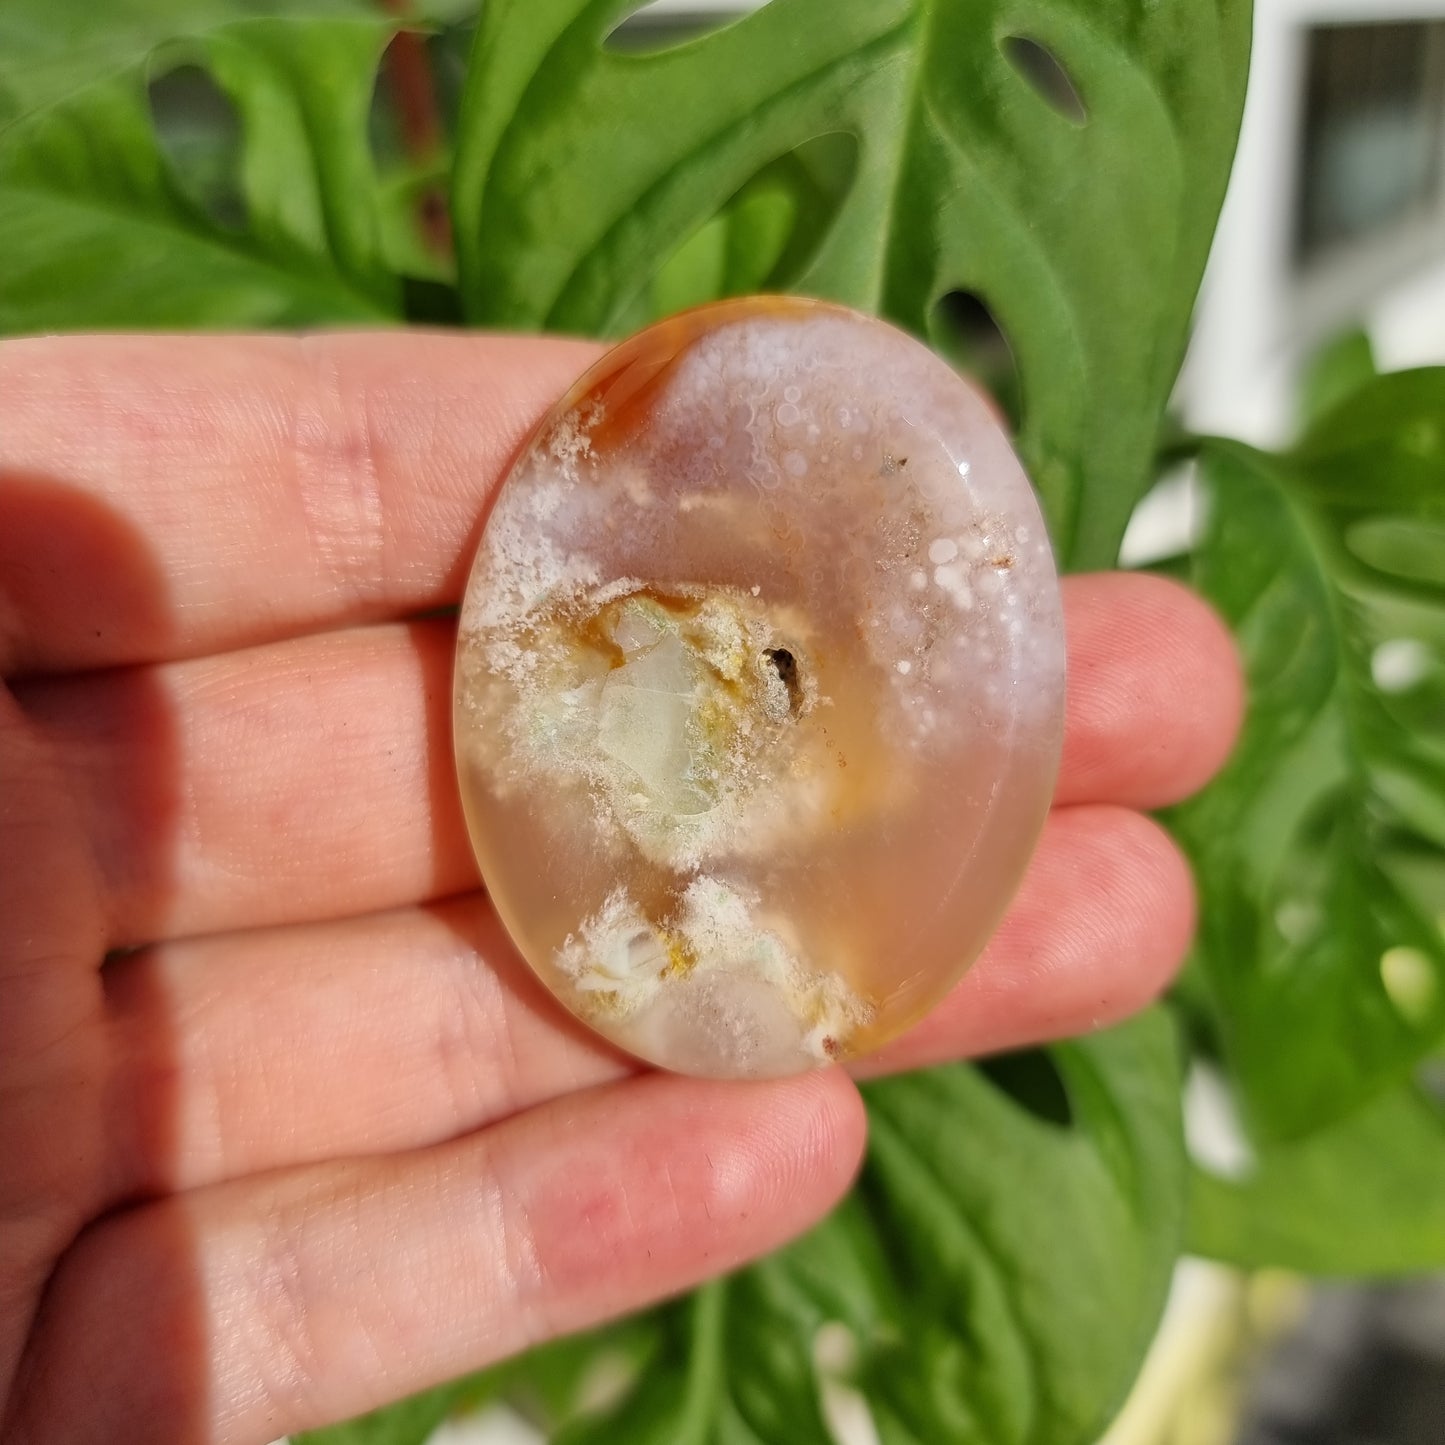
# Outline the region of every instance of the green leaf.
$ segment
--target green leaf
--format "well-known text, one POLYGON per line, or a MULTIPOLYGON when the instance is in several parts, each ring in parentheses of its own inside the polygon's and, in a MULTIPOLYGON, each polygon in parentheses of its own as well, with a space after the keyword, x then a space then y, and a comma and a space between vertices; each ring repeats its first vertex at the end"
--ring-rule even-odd
POLYGON ((1196 559, 1195 580, 1231 622, 1243 651, 1252 695, 1245 733, 1224 775, 1173 819, 1195 860, 1204 898, 1198 957, 1214 1006, 1215 1023, 1250 1126, 1261 1139, 1296 1136, 1347 1114, 1402 1080, 1437 1045, 1445 1028, 1445 941, 1439 908, 1423 882, 1445 849, 1445 369, 1383 376, 1330 410, 1291 455, 1271 457, 1232 443, 1211 444, 1205 462, 1211 497, 1209 528, 1196 559))
MULTIPOLYGON (((0 10, 0 130, 21 116, 52 106, 86 87, 135 69, 162 43, 204 33, 225 23, 277 12, 277 0, 126 0, 97 5, 92 0, 8 0, 0 10)), ((293 13, 343 9, 355 12, 358 5, 300 0, 287 8, 293 13)))
MULTIPOLYGON (((849 1388, 865 1398, 884 1445, 1093 1445, 1133 1378, 1162 1307, 1182 1227, 1184 1173, 1177 1098, 1178 1064, 1172 1026, 1157 1010, 1122 1028, 981 1068, 957 1066, 868 1086, 872 1147, 859 1188, 828 1220, 786 1250, 687 1299, 597 1334, 547 1348, 490 1376, 563 1445, 833 1445, 826 1416, 830 1395, 849 1388), (612 1377, 613 1404, 588 1408, 589 1378, 612 1377), (1062 1087, 1067 1118, 1061 1123, 1049 1094, 1062 1087)), ((306 1437, 314 1445, 412 1445, 413 1436, 319 1433, 306 1437)), ((453 1396, 425 1396, 448 1411, 453 1396)))
POLYGON ((1189 1214, 1189 1249, 1244 1267, 1279 1266, 1310 1273, 1372 1275, 1425 1271, 1445 1267, 1445 1119, 1438 1104, 1413 1085, 1390 1092, 1350 1117, 1303 1140, 1269 1146, 1245 1178, 1231 1181, 1199 1170, 1193 1179, 1189 1214))
MULTIPOLYGON (((0 9, 0 130, 17 117, 52 105, 85 87, 139 67, 160 44, 201 36, 234 21, 264 18, 375 17, 376 0, 104 0, 5 0, 0 9)), ((476 9, 474 0, 413 0, 402 12, 410 22, 429 23, 455 19, 476 9)))
POLYGON ((288 17, 236 19, 262 8, 238 3, 195 7, 183 14, 173 5, 144 4, 109 5, 100 32, 71 54, 55 42, 76 19, 65 4, 55 25, 43 23, 26 4, 4 18, 12 46, 0 74, 0 179, 0 333, 106 327, 252 326, 391 319, 400 316, 402 290, 386 262, 385 199, 375 174, 366 130, 380 54, 399 21, 375 14, 288 17), (201 66, 234 106, 242 134, 238 166, 239 225, 209 213, 166 155, 150 112, 148 82, 183 64, 201 66))
POLYGON ((960 289, 982 296, 1013 347, 1024 392, 1021 446, 1047 502, 1060 553, 1077 567, 1112 563, 1130 509, 1146 487, 1159 417, 1174 379, 1192 302, 1225 183, 1243 97, 1250 7, 1242 0, 777 0, 744 19, 662 53, 628 54, 605 43, 609 30, 636 0, 496 0, 485 8, 462 114, 453 198, 464 298, 473 321, 607 334, 632 324, 658 269, 766 167, 823 136, 853 136, 858 160, 830 228, 794 253, 770 285, 838 299, 888 316, 922 336, 937 330, 940 298, 960 289), (1079 125, 1038 89, 1039 46, 1060 62, 1087 113, 1079 125))
POLYGON ((1034 1079, 1014 1073, 1010 1098, 981 1070, 964 1067, 890 1082, 869 1091, 873 1147, 863 1193, 898 1281, 897 1346, 873 1356, 862 1375, 886 1440, 953 1441, 993 1445, 1092 1445, 1124 1397, 1155 1329, 1177 1251, 1182 1188, 1175 1041, 1167 1020, 1156 1013, 1108 1034, 1058 1044, 1049 1051, 1073 1115, 1067 1128, 1038 1115, 1034 1079))

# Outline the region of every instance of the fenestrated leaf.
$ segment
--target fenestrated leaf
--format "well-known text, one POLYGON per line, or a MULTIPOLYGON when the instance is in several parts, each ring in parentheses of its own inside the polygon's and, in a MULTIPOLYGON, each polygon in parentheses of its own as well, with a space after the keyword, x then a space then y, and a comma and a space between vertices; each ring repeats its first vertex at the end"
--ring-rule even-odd
POLYGON ((1445 1269, 1445 1118, 1439 1103, 1411 1084, 1387 1094, 1346 1119, 1298 1141, 1277 1143, 1263 1149, 1255 1167, 1242 1179, 1231 1180, 1198 1170, 1191 1186, 1188 1241, 1191 1251, 1246 1267, 1278 1266, 1311 1273, 1373 1275, 1445 1269))
MULTIPOLYGON (((207 34, 235 21, 272 17, 372 17, 378 8, 373 0, 104 0, 5 0, 0 7, 0 131, 15 118, 52 105, 86 86, 119 76, 142 64, 158 45, 207 34)), ((419 22, 441 22, 476 10, 473 0, 414 0, 403 9, 407 18, 419 22)))
POLYGON ((176 6, 137 3, 106 6, 99 32, 70 55, 54 39, 67 33, 65 6, 56 25, 23 24, 29 5, 4 17, 11 45, 0 73, 7 109, 0 122, 0 332, 111 327, 287 325, 332 320, 380 320, 400 315, 401 287, 384 260, 384 197, 373 171, 366 128, 379 58, 398 21, 375 13, 316 17, 301 7, 284 18, 247 18, 261 5, 207 4, 181 15, 176 6), (157 137, 146 93, 150 77, 187 62, 203 66, 236 105, 242 133, 238 186, 244 214, 235 228, 207 213, 176 177, 157 137))
MULTIPOLYGON (((611 1331, 563 1344, 568 1389, 555 1389, 554 1347, 494 1374, 561 1445, 832 1445, 824 1398, 830 1380, 846 1384, 866 1399, 883 1445, 1093 1445, 1131 1382, 1161 1309, 1182 1227, 1184 1173, 1179 1125, 1177 1056, 1171 1026, 1157 1011, 1118 1030, 1057 1046, 1049 1052, 1067 1097, 1070 1120, 1062 1125, 1034 1111, 1027 1088, 1007 1093, 982 1070, 961 1065, 869 1086, 872 1144, 860 1187, 831 1218, 787 1249, 732 1277, 611 1331), (619 1346, 627 1343, 623 1398, 601 1411, 579 1409, 574 1383, 619 1346)), ((315 1432, 307 1445, 419 1445, 419 1438, 358 1434, 354 1424, 346 1435, 315 1432)))
POLYGON ((682 46, 641 56, 605 47, 605 35, 636 0, 496 0, 485 8, 462 118, 453 202, 466 306, 478 322, 606 333, 630 323, 658 265, 704 225, 760 168, 821 135, 850 132, 860 148, 852 184, 827 235, 775 284, 876 310, 925 335, 937 300, 956 289, 982 296, 1009 337, 1024 385, 1022 448, 1046 500, 1059 549, 1076 566, 1110 563, 1132 506, 1144 488, 1160 413, 1172 381, 1228 168, 1243 94, 1250 10, 1234 0, 775 0, 753 15, 682 46), (1087 112, 1082 125, 1063 114, 1010 57, 1019 35, 1045 48, 1062 66, 1087 112))
POLYGON ((1197 558, 1195 580, 1232 623, 1243 649, 1252 695, 1246 731, 1227 770, 1200 798, 1177 811, 1174 824, 1195 858, 1204 897, 1198 959, 1213 996, 1215 1021, 1250 1124, 1262 1138, 1297 1135, 1341 1117, 1395 1084, 1436 1046, 1445 1028, 1445 940, 1436 906, 1421 893, 1421 866, 1445 851, 1445 369, 1381 377, 1329 411, 1292 454, 1275 458, 1232 443, 1212 443, 1207 454, 1210 526, 1197 558))

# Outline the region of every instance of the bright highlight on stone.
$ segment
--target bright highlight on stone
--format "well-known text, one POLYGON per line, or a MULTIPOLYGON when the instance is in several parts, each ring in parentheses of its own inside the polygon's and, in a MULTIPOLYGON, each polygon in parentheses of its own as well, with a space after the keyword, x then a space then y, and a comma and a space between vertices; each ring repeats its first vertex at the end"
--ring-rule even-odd
POLYGON ((948 991, 982 947, 1021 877, 1051 797, 1061 736, 1064 654, 1057 582, 1035 496, 986 402, 929 350, 891 327, 832 305, 763 297, 708 306, 658 324, 609 352, 551 411, 502 484, 486 525, 461 614, 455 705, 456 750, 468 825, 488 890, 513 939, 546 986, 577 1015, 619 1046, 671 1070, 726 1077, 774 1076, 869 1052, 916 1021, 948 991))

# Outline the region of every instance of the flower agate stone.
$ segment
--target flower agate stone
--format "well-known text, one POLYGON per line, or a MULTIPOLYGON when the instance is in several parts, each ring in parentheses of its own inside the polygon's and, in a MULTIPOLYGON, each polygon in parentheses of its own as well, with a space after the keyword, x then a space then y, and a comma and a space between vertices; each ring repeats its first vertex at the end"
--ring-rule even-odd
POLYGON ((671 1070, 730 1078, 778 1075, 868 1052, 915 1022, 948 991, 980 950, 1019 881, 1049 805, 1060 744, 1065 654, 1057 582, 1036 498, 987 402, 928 349, 890 326, 831 305, 763 297, 708 306, 657 324, 611 351, 551 410, 504 480, 486 524, 461 613, 455 711, 459 771, 469 829, 490 895, 513 939, 546 986, 578 1016, 624 1049, 671 1070))

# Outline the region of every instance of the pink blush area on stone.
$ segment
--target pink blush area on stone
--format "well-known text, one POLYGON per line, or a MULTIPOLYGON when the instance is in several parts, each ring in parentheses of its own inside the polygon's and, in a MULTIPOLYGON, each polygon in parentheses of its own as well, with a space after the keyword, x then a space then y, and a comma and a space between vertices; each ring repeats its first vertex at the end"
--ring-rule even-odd
POLYGON ((1063 720, 1064 644, 1057 581, 1037 500, 987 402, 928 349, 890 326, 831 305, 761 297, 702 308, 654 326, 611 351, 552 410, 501 486, 485 528, 461 612, 455 706, 457 758, 469 830, 492 899, 523 956, 562 1003, 617 1045, 670 1070, 726 1077, 773 1076, 865 1053, 902 1032, 947 993, 981 949, 1020 880, 1052 797, 1063 720))

